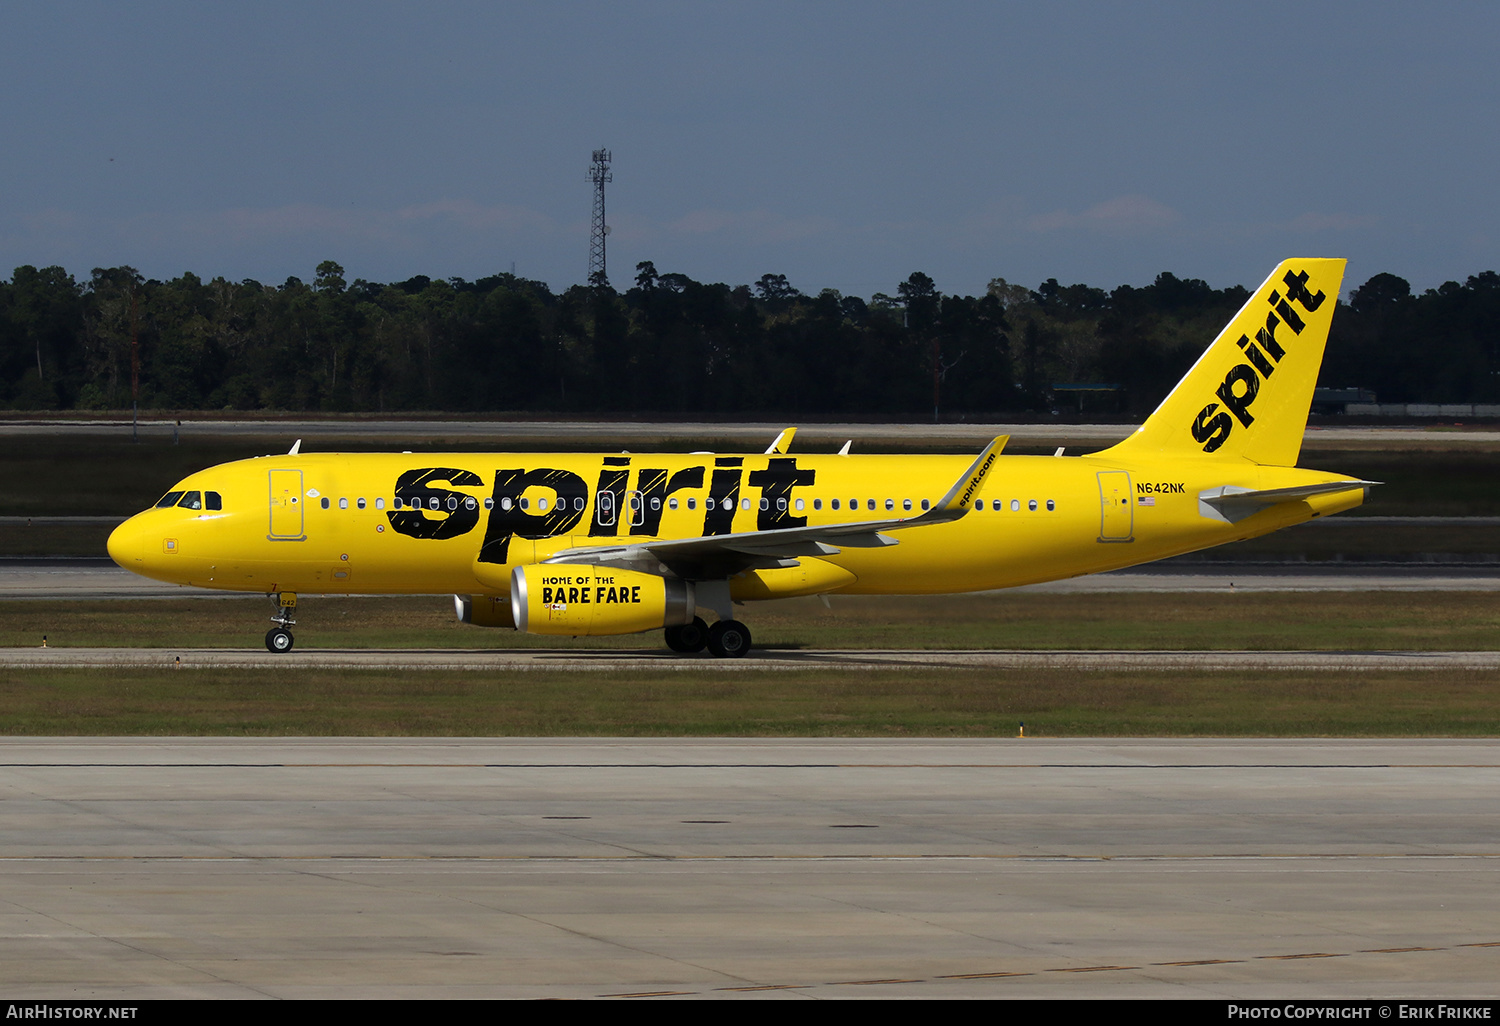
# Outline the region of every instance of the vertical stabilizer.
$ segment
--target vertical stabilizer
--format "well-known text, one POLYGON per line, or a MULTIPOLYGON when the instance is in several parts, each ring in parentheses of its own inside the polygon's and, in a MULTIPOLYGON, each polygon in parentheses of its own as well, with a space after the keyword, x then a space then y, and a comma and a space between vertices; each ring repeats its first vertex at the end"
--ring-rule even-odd
POLYGON ((1157 409, 1137 431, 1111 450, 1122 455, 1148 451, 1171 455, 1205 454, 1220 458, 1243 458, 1262 465, 1295 466, 1346 263, 1345 259, 1291 259, 1278 266, 1157 409))

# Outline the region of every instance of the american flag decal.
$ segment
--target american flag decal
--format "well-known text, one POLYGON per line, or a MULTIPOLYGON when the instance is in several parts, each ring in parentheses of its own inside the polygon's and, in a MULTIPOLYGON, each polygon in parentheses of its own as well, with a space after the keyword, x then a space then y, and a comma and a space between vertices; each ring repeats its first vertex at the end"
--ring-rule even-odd
POLYGON ((1155 506, 1155 496, 1141 495, 1138 499, 1139 506, 1155 506))

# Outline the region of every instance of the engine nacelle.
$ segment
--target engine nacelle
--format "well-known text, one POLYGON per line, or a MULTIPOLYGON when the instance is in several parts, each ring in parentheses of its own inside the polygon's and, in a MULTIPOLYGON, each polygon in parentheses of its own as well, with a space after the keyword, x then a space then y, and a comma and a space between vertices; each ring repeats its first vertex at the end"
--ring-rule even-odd
POLYGON ((693 583, 634 571, 595 566, 530 564, 516 567, 511 576, 511 609, 517 629, 533 634, 578 636, 627 634, 692 623, 695 612, 695 596, 693 583))
POLYGON ((485 595, 472 596, 454 594, 456 616, 461 623, 484 627, 496 627, 514 629, 515 625, 510 602, 508 598, 485 595))

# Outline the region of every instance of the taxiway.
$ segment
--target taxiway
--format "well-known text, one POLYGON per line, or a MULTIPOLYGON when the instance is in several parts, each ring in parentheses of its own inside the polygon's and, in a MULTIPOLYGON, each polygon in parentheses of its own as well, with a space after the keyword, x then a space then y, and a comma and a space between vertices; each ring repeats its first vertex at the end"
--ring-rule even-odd
POLYGON ((1495 997, 1500 968, 1500 741, 1067 741, 12 739, 0 740, 0 986, 9 997, 743 997, 1495 997))

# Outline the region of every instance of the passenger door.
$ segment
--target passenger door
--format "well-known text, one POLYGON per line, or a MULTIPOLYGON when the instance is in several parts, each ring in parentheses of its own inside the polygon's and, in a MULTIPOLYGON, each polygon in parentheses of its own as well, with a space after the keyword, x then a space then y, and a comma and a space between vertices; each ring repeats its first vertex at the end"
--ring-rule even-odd
POLYGON ((270 540, 298 541, 305 540, 302 485, 302 472, 298 470, 272 469, 269 474, 270 540))
POLYGON ((1123 471, 1104 471, 1097 474, 1101 499, 1101 528, 1098 540, 1102 542, 1131 542, 1133 537, 1133 512, 1130 475, 1123 471))

